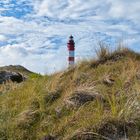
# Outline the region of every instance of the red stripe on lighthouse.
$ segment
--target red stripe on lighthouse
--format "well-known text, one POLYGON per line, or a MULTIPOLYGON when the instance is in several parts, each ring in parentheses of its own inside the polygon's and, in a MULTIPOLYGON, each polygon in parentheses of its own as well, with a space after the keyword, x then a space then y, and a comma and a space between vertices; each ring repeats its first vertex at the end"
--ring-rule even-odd
POLYGON ((69 57, 68 60, 70 61, 74 61, 74 57, 69 57))
POLYGON ((68 42, 68 50, 70 51, 74 51, 75 49, 74 45, 73 44, 69 44, 68 42))
POLYGON ((69 51, 74 51, 75 49, 76 48, 73 47, 69 48, 69 51))

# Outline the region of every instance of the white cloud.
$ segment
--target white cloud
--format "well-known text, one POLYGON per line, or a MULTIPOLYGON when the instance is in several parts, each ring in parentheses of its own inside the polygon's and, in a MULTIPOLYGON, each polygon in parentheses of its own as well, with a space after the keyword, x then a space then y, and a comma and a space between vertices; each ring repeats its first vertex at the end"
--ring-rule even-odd
POLYGON ((85 18, 97 15, 102 17, 103 19, 107 18, 117 18, 132 19, 137 21, 140 20, 140 16, 139 15, 140 9, 139 4, 140 6, 140 1, 138 0, 132 0, 134 1, 128 0, 93 0, 69 0, 52 0, 54 1, 47 0, 43 0, 41 1, 36 1, 36 3, 32 5, 34 5, 34 9, 37 15, 40 16, 46 16, 58 18, 58 19, 73 18, 73 19, 80 18, 84 17, 85 18))
POLYGON ((7 39, 4 35, 0 35, 0 42, 6 41, 7 39))
MULTIPOLYGON (((43 73, 48 72, 54 72, 55 70, 59 70, 67 66, 67 41, 70 34, 74 34, 76 45, 76 55, 77 59, 88 58, 94 55, 94 46, 101 40, 111 44, 111 43, 115 43, 123 38, 128 44, 132 49, 140 40, 139 36, 140 34, 140 24, 139 26, 140 18, 139 14, 140 12, 140 1, 138 0, 96 0, 52 0, 54 1, 46 0, 21 0, 16 3, 22 6, 22 2, 26 3, 26 5, 33 7, 33 10, 29 13, 20 18, 17 18, 13 16, 7 16, 8 14, 4 16, 0 16, 0 42, 6 42, 7 45, 4 44, 0 49, 0 65, 15 64, 21 64, 34 71, 43 73)), ((7 9, 12 5, 13 6, 15 5, 9 1, 11 0, 7 0, 3 3, 4 7, 0 7, 0 13, 4 11, 7 12, 11 9, 7 9)))
POLYGON ((136 20, 134 21, 140 20, 139 14, 140 10, 140 6, 138 5, 140 5, 140 1, 139 0, 135 0, 131 1, 132 0, 127 0, 121 1, 123 0, 118 0, 112 1, 114 0, 108 0, 111 4, 111 6, 108 14, 112 17, 117 18, 115 17, 119 18, 123 18, 127 19, 125 18, 136 20))

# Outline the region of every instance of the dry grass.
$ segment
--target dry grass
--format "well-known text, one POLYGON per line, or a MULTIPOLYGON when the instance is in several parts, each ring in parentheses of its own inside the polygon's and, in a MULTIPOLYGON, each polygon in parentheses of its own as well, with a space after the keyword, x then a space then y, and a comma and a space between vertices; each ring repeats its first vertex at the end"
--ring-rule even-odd
MULTIPOLYGON (((57 137, 59 139, 66 140, 71 139, 76 140, 79 134, 80 139, 85 139, 89 137, 96 139, 106 138, 111 139, 125 136, 131 140, 137 140, 140 136, 140 86, 139 88, 140 80, 140 55, 129 50, 120 48, 114 52, 111 53, 107 48, 100 48, 100 51, 97 52, 98 56, 98 60, 93 60, 79 64, 75 68, 49 76, 39 77, 35 77, 30 79, 21 85, 9 91, 6 90, 5 94, 0 95, 0 140, 37 140, 49 135, 57 137), (73 94, 77 90, 81 90, 87 92, 97 92, 104 97, 104 101, 96 100, 87 103, 77 108, 71 108, 67 107, 65 100, 73 94), (111 80, 115 81, 111 84, 107 82, 111 80)), ((2 85, 1 89, 7 85, 2 85)))
POLYGON ((99 42, 98 49, 95 49, 95 53, 96 53, 98 59, 103 59, 107 57, 111 54, 111 52, 109 48, 109 46, 102 42, 99 42))

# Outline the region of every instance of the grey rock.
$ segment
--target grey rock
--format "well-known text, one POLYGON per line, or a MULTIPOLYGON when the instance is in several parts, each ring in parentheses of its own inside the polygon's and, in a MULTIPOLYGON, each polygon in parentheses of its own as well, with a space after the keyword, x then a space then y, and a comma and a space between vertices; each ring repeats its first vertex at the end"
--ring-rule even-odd
POLYGON ((21 74, 17 72, 5 71, 0 71, 0 84, 2 84, 6 82, 6 81, 10 81, 19 83, 23 82, 26 78, 21 74))
POLYGON ((103 98, 99 93, 95 92, 90 93, 86 91, 75 91, 67 100, 66 98, 65 104, 66 102, 66 106, 70 107, 68 106, 78 107, 83 105, 88 102, 96 100, 103 100, 103 98))

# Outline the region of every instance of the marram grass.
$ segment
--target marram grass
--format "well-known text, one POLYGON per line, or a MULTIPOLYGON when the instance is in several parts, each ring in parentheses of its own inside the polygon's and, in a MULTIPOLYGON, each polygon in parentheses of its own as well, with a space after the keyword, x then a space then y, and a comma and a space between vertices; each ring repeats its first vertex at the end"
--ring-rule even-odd
POLYGON ((74 68, 49 76, 41 76, 31 75, 29 79, 18 86, 12 83, 8 83, 5 85, 0 85, 0 140, 39 140, 46 136, 53 136, 60 140, 64 140, 79 139, 75 136, 79 134, 81 135, 94 135, 95 139, 111 139, 115 138, 113 134, 116 130, 122 132, 124 137, 133 140, 139 140, 140 136, 140 55, 127 49, 120 49, 109 53, 109 50, 105 50, 105 48, 101 48, 101 50, 97 53, 99 57, 97 60, 83 61, 74 68), (77 90, 84 92, 96 92, 102 96, 104 100, 103 101, 97 100, 91 101, 77 108, 68 108, 65 102, 77 90), (108 80, 108 83, 104 80, 108 80), (111 78, 113 82, 111 83, 111 78))

